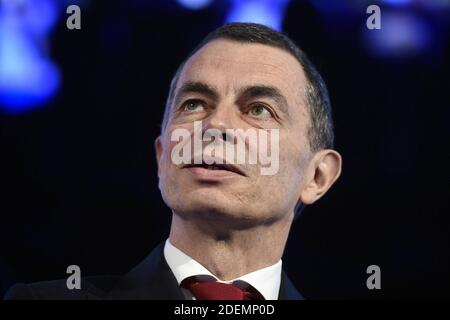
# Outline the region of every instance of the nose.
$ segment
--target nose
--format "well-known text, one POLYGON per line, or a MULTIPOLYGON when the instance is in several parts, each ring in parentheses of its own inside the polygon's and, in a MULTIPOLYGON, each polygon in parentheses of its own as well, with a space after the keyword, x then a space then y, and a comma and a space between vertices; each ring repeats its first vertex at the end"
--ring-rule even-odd
POLYGON ((237 129, 238 115, 233 105, 229 104, 222 104, 217 106, 211 114, 205 119, 203 119, 203 133, 209 129, 214 129, 219 130, 222 134, 222 139, 225 141, 227 138, 227 134, 226 129, 237 129))

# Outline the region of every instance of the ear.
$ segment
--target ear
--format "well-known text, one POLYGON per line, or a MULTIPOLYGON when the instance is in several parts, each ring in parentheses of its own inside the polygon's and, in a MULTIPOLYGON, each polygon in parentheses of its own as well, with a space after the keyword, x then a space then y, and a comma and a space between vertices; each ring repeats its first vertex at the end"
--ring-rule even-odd
POLYGON ((160 162, 163 150, 162 141, 160 140, 162 140, 161 136, 158 136, 155 140, 154 147, 155 145, 156 157, 158 169, 158 178, 160 174, 160 162))
POLYGON ((300 195, 300 201, 304 204, 312 204, 324 195, 339 177, 341 173, 342 161, 341 155, 334 150, 326 149, 318 152, 314 155, 307 170, 305 177, 306 177, 305 183, 300 195))

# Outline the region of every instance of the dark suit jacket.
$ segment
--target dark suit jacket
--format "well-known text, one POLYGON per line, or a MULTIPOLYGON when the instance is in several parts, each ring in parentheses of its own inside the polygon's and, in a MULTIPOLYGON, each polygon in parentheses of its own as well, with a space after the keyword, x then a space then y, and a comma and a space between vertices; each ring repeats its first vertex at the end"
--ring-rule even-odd
MULTIPOLYGON (((20 283, 15 285, 9 289, 4 298, 6 300, 32 300, 36 299, 43 300, 119 300, 141 299, 156 300, 183 300, 185 299, 172 272, 167 264, 163 254, 164 243, 161 243, 138 265, 123 277, 113 276, 85 277, 81 281, 81 289, 77 289, 69 290, 66 286, 66 280, 61 280, 42 282, 27 284, 20 283)), ((302 300, 303 298, 283 271, 282 273, 279 300, 302 300)))

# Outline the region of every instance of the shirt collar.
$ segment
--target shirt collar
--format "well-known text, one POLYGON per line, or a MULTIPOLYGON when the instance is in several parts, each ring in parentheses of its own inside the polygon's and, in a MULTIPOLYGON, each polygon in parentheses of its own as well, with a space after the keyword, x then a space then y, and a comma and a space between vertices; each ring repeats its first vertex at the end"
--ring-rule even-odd
POLYGON ((192 258, 171 244, 167 238, 164 248, 164 256, 179 285, 185 278, 196 275, 207 275, 212 276, 221 282, 228 283, 238 280, 244 281, 251 285, 261 293, 266 300, 277 300, 278 298, 281 280, 282 263, 281 259, 275 264, 265 268, 260 269, 229 281, 223 281, 219 279, 203 266, 192 258))

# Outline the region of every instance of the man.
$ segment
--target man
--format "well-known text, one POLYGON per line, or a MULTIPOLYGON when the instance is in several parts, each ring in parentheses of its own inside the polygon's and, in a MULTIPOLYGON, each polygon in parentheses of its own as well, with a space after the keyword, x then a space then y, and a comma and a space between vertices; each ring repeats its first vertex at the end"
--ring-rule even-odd
POLYGON ((160 134, 155 143, 158 165, 159 186, 164 200, 173 212, 169 239, 160 245, 139 265, 124 277, 96 277, 83 279, 80 290, 68 290, 65 281, 46 282, 28 285, 16 284, 6 295, 7 299, 286 299, 303 299, 282 270, 282 256, 293 219, 302 206, 314 203, 326 193, 341 174, 341 157, 333 148, 333 131, 330 102, 324 82, 304 53, 286 36, 261 25, 246 23, 233 23, 225 25, 211 33, 206 38, 179 68, 172 82, 160 134), (269 147, 275 169, 268 174, 262 174, 268 163, 263 164, 262 157, 252 163, 248 158, 243 162, 235 161, 239 154, 226 151, 226 158, 218 148, 213 152, 205 152, 212 141, 222 149, 239 145, 239 139, 243 142, 240 152, 249 152, 256 148, 269 147), (263 133, 254 140, 251 135, 242 137, 242 131, 263 133), (193 154, 191 142, 199 133, 203 140, 194 145, 193 154), (177 133, 184 132, 189 139, 180 141, 177 133), (230 129, 238 129, 237 134, 231 137, 230 129), (185 162, 176 160, 183 152, 185 162), (215 138, 207 138, 207 131, 215 138))

